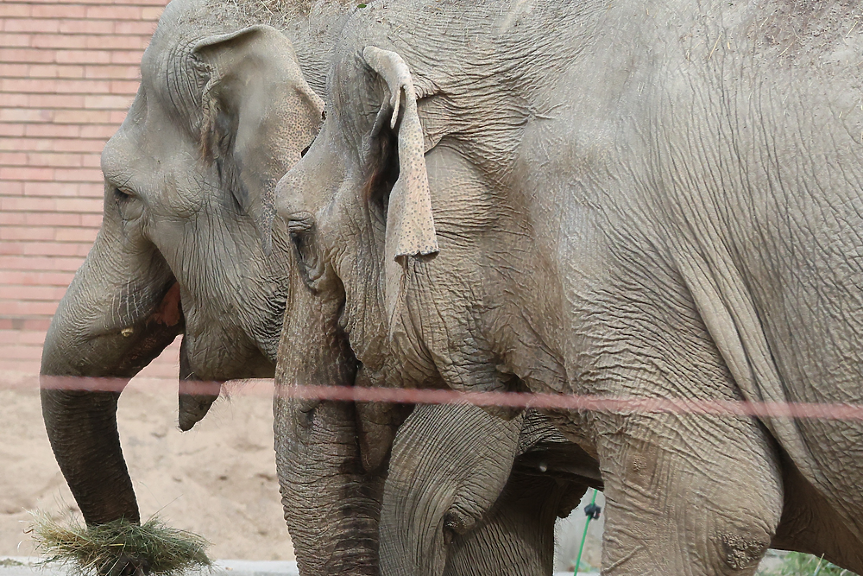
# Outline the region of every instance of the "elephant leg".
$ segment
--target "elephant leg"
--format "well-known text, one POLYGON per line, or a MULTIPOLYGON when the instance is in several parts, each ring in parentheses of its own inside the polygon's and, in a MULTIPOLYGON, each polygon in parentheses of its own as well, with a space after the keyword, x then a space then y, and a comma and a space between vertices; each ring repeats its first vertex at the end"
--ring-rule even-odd
POLYGON ((490 574, 498 576, 549 576, 553 570, 554 544, 554 528, 557 518, 566 515, 586 491, 588 485, 565 481, 549 476, 528 475, 514 470, 503 492, 481 523, 475 529, 454 538, 449 548, 445 576, 484 576, 490 574))
POLYGON ((598 445, 606 498, 606 519, 602 558, 603 573, 610 576, 655 574, 688 576, 749 575, 754 573, 776 530, 782 509, 783 493, 780 466, 771 440, 755 420, 687 415, 610 415, 604 418, 598 445))
POLYGON ((845 526, 843 518, 834 511, 827 499, 814 488, 788 459, 784 458, 782 463, 784 492, 784 506, 781 520, 771 547, 781 549, 800 551, 819 556, 823 554, 825 559, 837 565, 863 575, 863 550, 855 534, 845 526))

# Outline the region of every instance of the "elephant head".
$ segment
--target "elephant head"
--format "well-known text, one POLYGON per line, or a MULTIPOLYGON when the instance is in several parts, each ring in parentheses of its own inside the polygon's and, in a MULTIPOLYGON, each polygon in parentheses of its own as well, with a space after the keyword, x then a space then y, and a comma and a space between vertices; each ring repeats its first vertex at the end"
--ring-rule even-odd
MULTIPOLYGON (((279 355, 276 410, 277 454, 286 517, 296 543, 310 541, 313 534, 336 534, 343 542, 351 532, 377 526, 382 482, 375 474, 387 460, 395 430, 404 417, 403 409, 379 404, 291 400, 290 387, 304 385, 381 386, 444 386, 441 370, 469 380, 480 380, 499 390, 516 384, 512 373, 498 369, 493 351, 479 347, 466 372, 451 354, 439 352, 442 339, 424 331, 424 318, 410 315, 416 308, 405 305, 408 298, 421 309, 426 293, 415 289, 428 278, 428 267, 440 257, 429 185, 454 197, 476 175, 467 163, 454 162, 448 170, 431 172, 425 164, 443 154, 448 162, 452 153, 442 146, 430 160, 425 156, 429 144, 419 120, 418 103, 421 97, 433 98, 434 87, 425 82, 416 84, 403 59, 393 52, 369 46, 336 62, 331 76, 331 111, 311 148, 277 186, 277 206, 288 225, 297 255, 296 286, 288 301, 279 355)), ((377 543, 355 542, 344 549, 332 549, 316 555, 297 548, 298 557, 314 557, 314 564, 299 563, 311 573, 339 570, 349 556, 367 562, 364 574, 376 573, 377 543)), ((452 268, 466 275, 439 286, 450 291, 455 306, 443 314, 461 334, 471 332, 473 315, 456 295, 471 288, 470 260, 452 268)), ((450 262, 457 262, 464 251, 455 249, 450 262)))
MULTIPOLYGON (((271 231, 273 186, 310 143, 321 122, 322 101, 304 81, 290 41, 274 27, 238 23, 240 17, 210 14, 206 2, 186 1, 169 4, 143 57, 141 86, 122 126, 106 145, 101 159, 105 182, 103 222, 94 245, 63 298, 49 330, 41 359, 43 419, 57 460, 89 526, 119 519, 139 521, 136 499, 121 451, 116 424, 116 404, 122 386, 182 332, 181 379, 217 382, 239 377, 271 377, 287 291, 287 235, 277 227, 271 231), (70 377, 117 378, 120 384, 111 391, 78 389, 70 377)), ((180 388, 180 427, 186 430, 202 417, 218 395, 219 383, 180 388)))

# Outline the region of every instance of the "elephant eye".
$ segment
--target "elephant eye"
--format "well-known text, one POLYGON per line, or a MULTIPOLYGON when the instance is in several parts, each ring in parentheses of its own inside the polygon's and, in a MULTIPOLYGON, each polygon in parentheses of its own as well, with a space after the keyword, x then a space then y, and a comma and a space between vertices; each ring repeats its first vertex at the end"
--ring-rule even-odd
POLYGON ((125 202, 129 200, 135 196, 131 192, 126 189, 122 189, 118 187, 113 187, 113 193, 114 197, 120 202, 125 202))

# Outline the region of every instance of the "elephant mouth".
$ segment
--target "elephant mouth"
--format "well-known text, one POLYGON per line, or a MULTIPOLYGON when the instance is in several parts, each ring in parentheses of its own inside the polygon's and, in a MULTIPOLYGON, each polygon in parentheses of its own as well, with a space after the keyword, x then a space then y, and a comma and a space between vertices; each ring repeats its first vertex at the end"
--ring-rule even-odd
MULTIPOLYGON (((152 310, 149 314, 135 318, 133 314, 128 314, 126 320, 122 319, 98 330, 92 332, 90 338, 94 340, 103 337, 109 337, 118 335, 125 339, 131 339, 155 327, 177 328, 178 333, 183 329, 184 321, 181 302, 179 282, 173 280, 166 285, 163 293, 158 297, 152 299, 153 304, 146 306, 138 306, 143 310, 152 310)), ((134 294, 129 294, 128 301, 134 301, 134 294)))

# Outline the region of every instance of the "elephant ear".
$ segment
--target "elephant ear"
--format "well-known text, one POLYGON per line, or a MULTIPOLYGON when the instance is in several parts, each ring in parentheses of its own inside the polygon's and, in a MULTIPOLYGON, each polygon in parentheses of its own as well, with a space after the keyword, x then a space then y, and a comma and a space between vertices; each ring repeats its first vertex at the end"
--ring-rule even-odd
POLYGON ((389 115, 390 127, 395 130, 397 125, 397 147, 399 171, 398 178, 390 193, 387 211, 385 248, 386 260, 386 296, 389 319, 393 319, 396 306, 401 296, 401 274, 399 268, 404 269, 407 257, 418 257, 436 255, 439 250, 436 237, 425 159, 425 142, 417 108, 417 95, 409 68, 403 59, 394 52, 368 46, 362 51, 363 60, 385 81, 390 97, 383 100, 375 126, 375 132, 379 131, 389 115))
POLYGON ((266 252, 271 250, 271 227, 275 215, 274 192, 276 183, 300 157, 300 151, 311 143, 320 126, 324 103, 309 87, 302 75, 291 42, 276 29, 263 25, 256 25, 235 32, 204 38, 193 47, 192 56, 207 78, 202 97, 201 147, 205 159, 216 163, 224 188, 229 188, 242 213, 252 217, 266 252))

